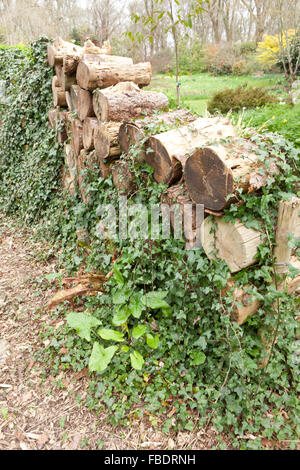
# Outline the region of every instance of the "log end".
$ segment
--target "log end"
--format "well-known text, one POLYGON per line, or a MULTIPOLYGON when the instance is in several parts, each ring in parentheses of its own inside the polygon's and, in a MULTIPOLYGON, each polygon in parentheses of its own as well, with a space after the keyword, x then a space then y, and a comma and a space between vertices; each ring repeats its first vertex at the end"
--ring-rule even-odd
POLYGON ((224 163, 214 150, 208 148, 197 149, 186 162, 185 171, 185 177, 188 191, 193 201, 198 204, 203 204, 208 209, 215 211, 221 211, 228 205, 227 196, 233 193, 234 181, 232 172, 224 163))

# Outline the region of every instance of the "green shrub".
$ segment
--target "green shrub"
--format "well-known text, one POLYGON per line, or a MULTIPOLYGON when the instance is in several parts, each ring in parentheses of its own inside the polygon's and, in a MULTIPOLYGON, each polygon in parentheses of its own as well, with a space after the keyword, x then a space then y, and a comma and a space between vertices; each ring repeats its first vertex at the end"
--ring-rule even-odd
POLYGON ((193 40, 190 45, 186 39, 181 39, 179 46, 179 68, 181 73, 199 73, 203 72, 205 68, 204 59, 204 51, 201 44, 199 40, 193 40))
POLYGON ((218 112, 225 114, 231 111, 238 111, 244 108, 252 108, 264 106, 268 103, 274 103, 278 101, 275 97, 270 95, 266 89, 259 87, 247 87, 247 85, 242 85, 234 89, 228 88, 214 94, 208 104, 208 111, 212 114, 218 112))

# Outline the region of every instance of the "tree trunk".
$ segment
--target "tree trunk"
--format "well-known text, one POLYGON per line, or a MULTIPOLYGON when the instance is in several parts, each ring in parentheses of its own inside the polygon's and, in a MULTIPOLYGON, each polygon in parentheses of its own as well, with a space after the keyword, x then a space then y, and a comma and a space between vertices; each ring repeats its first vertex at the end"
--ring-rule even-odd
POLYGON ((115 91, 113 86, 109 93, 105 93, 105 90, 96 90, 93 97, 94 109, 99 120, 103 121, 126 121, 137 118, 143 115, 151 115, 156 111, 168 107, 168 98, 162 93, 138 90, 121 92, 115 91))
POLYGON ((77 96, 77 113, 80 120, 83 121, 88 117, 94 117, 95 115, 93 107, 93 102, 92 93, 89 91, 79 88, 77 96))
POLYGON ((92 117, 88 117, 84 120, 83 125, 83 143, 84 149, 89 150, 89 151, 94 150, 94 134, 96 129, 98 125, 98 120, 92 117))
POLYGON ((219 258, 225 261, 232 273, 238 272, 245 268, 254 264, 257 262, 256 256, 258 247, 262 242, 262 236, 261 232, 248 228, 242 223, 238 221, 233 224, 229 222, 225 222, 223 218, 214 217, 212 221, 211 218, 205 219, 202 234, 202 245, 205 252, 209 259, 219 258), (214 233, 214 224, 216 224, 216 230, 214 233), (217 254, 213 254, 214 250, 217 250, 217 254))
MULTIPOLYGON (((163 127, 166 125, 183 125, 196 120, 196 116, 191 113, 191 112, 184 109, 180 109, 155 115, 150 117, 132 122, 125 122, 121 125, 119 135, 119 141, 122 152, 128 153, 131 145, 139 143, 146 139, 146 131, 154 127, 163 127)), ((141 158, 144 159, 144 152, 141 158)))
POLYGON ((71 124, 72 134, 71 144, 72 146, 76 157, 78 157, 80 153, 83 148, 83 129, 82 122, 78 119, 74 119, 71 124))
POLYGON ((200 118, 188 125, 150 137, 146 144, 147 150, 145 160, 149 165, 154 167, 154 178, 160 183, 170 184, 177 181, 181 178, 183 169, 189 156, 196 148, 201 147, 212 140, 229 138, 236 135, 234 128, 227 120, 216 118, 200 118))
POLYGON ((116 84, 123 81, 132 81, 140 86, 146 86, 150 84, 152 74, 151 69, 151 64, 147 62, 133 65, 121 65, 112 63, 110 64, 85 62, 81 61, 78 66, 77 71, 77 83, 83 88, 87 90, 93 90, 97 88, 105 88, 116 84))
POLYGON ((120 125, 120 123, 114 122, 109 122, 107 123, 99 123, 94 133, 94 144, 97 155, 100 160, 106 160, 109 162, 115 160, 121 153, 118 141, 118 137, 120 125))

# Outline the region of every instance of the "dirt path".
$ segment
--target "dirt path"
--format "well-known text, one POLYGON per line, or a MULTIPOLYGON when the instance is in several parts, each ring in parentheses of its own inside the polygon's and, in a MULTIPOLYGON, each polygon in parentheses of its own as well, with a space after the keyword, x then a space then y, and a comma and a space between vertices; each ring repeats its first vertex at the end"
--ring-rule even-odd
POLYGON ((55 378, 51 376, 43 378, 43 368, 41 364, 34 361, 33 354, 41 347, 38 335, 43 323, 55 325, 43 307, 54 292, 41 288, 45 275, 55 271, 55 259, 45 264, 37 262, 33 245, 27 241, 28 233, 13 229, 12 222, 1 218, 0 223, 0 449, 110 449, 206 449, 218 445, 214 432, 193 434, 186 432, 168 436, 148 426, 142 420, 129 428, 113 428, 106 423, 105 416, 100 416, 79 405, 75 397, 79 394, 83 398, 87 393, 88 380, 71 372, 62 378, 64 389, 56 389, 54 382, 55 378))

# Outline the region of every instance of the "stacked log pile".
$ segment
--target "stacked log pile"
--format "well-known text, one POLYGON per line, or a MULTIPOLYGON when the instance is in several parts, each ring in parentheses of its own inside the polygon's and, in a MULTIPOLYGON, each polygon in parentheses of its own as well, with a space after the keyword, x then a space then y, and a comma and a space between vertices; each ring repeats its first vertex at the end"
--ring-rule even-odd
MULTIPOLYGON (((90 200, 85 188, 85 174, 87 170, 99 169, 102 177, 106 178, 112 173, 113 182, 121 194, 129 194, 138 190, 126 161, 126 155, 135 144, 135 158, 153 167, 155 180, 159 183, 165 183, 169 187, 161 202, 170 206, 176 202, 183 208, 186 204, 193 205, 191 231, 185 234, 187 247, 191 248, 199 229, 196 225, 194 206, 202 203, 206 215, 214 215, 205 219, 201 231, 203 249, 209 258, 221 258, 227 263, 231 272, 235 273, 256 263, 257 250, 262 241, 262 235, 259 231, 248 228, 241 222, 229 223, 222 217, 224 209, 239 201, 239 195, 244 192, 250 193, 258 191, 267 184, 268 179, 280 171, 271 155, 263 159, 259 149, 255 144, 240 136, 230 121, 224 118, 198 118, 186 110, 167 111, 169 99, 162 93, 142 90, 151 82, 151 63, 134 64, 131 58, 112 55, 108 41, 100 48, 88 40, 82 48, 58 38, 48 48, 48 61, 55 74, 52 81, 53 107, 49 112, 49 121, 52 128, 56 130, 58 141, 65 146, 64 188, 73 195, 79 189, 84 203, 90 200), (151 136, 151 131, 159 125, 170 126, 174 129, 151 136), (122 153, 125 158, 120 159, 122 153)), ((236 307, 235 314, 240 324, 258 309, 258 303, 249 303, 247 298, 245 308, 240 312, 236 307)), ((295 218, 292 229, 296 237, 300 237, 300 216, 295 218)), ((236 306, 243 302, 243 291, 236 289, 236 306)))

